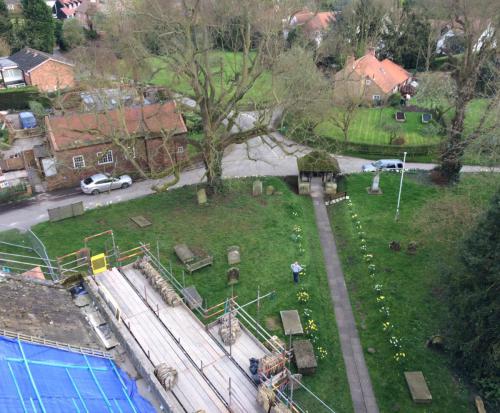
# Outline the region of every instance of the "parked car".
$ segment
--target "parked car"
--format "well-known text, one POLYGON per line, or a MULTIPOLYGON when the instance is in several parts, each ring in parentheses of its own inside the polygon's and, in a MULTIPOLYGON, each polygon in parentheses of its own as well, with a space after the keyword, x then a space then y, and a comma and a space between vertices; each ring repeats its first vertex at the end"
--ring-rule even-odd
POLYGON ((91 176, 81 181, 80 186, 82 190, 85 194, 90 194, 94 195, 114 189, 124 189, 129 187, 132 183, 131 177, 127 175, 123 175, 119 177, 113 177, 108 174, 103 174, 99 173, 91 176))
POLYGON ((403 169, 403 161, 396 159, 383 159, 370 163, 362 165, 362 171, 365 172, 388 171, 397 171, 403 169))

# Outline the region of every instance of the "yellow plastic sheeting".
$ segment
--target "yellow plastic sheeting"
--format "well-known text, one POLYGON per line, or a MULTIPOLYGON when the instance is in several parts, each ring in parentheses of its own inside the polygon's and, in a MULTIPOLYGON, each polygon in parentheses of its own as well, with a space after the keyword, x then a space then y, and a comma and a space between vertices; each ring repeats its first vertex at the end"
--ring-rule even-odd
POLYGON ((91 263, 92 271, 94 275, 101 273, 107 270, 107 262, 106 257, 104 253, 100 253, 102 254, 95 255, 91 257, 91 263))

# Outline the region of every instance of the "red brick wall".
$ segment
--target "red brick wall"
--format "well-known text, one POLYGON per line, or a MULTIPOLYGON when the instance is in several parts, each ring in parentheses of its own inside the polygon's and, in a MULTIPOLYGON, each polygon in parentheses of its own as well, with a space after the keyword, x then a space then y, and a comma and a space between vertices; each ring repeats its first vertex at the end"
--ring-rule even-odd
MULTIPOLYGON (((100 144, 86 147, 55 152, 57 175, 46 178, 48 190, 61 188, 78 186, 82 179, 96 173, 105 172, 116 174, 121 174, 126 173, 137 174, 138 171, 130 161, 126 159, 120 148, 109 144, 100 144), (113 163, 98 165, 97 152, 104 152, 110 148, 113 152, 113 163), (73 157, 78 155, 83 155, 85 160, 85 168, 81 169, 74 169, 73 164, 73 157)), ((163 152, 156 150, 161 144, 161 138, 156 139, 142 140, 137 140, 135 147, 136 160, 145 171, 149 171, 151 166, 156 170, 163 169, 171 165, 170 158, 164 156, 163 152), (149 158, 150 154, 156 154, 155 159, 151 161, 149 158)), ((185 143, 176 139, 176 143, 172 141, 170 151, 173 155, 173 159, 177 162, 184 159, 187 150, 185 143), (177 146, 181 146, 185 149, 183 153, 176 157, 177 146)))
POLYGON ((39 90, 49 92, 74 86, 75 84, 73 67, 65 64, 64 64, 50 60, 31 71, 30 74, 25 76, 26 82, 31 85, 37 86, 39 90))

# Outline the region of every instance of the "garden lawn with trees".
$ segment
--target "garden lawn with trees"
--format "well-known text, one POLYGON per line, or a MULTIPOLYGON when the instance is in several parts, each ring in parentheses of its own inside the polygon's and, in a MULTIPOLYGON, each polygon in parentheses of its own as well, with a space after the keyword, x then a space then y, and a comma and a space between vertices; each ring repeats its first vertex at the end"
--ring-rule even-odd
POLYGON ((480 213, 487 208, 498 184, 497 176, 493 174, 462 175, 461 183, 449 190, 430 185, 427 175, 419 173, 407 173, 403 186, 400 220, 395 222, 395 212, 400 179, 400 174, 383 173, 379 182, 384 195, 368 195, 366 189, 374 178, 372 174, 349 175, 339 188, 350 194, 350 201, 330 207, 329 211, 345 277, 380 411, 419 412, 423 409, 412 402, 404 377, 403 371, 422 371, 432 395, 432 404, 425 408, 425 412, 474 412, 475 408, 466 384, 451 370, 451 356, 447 352, 425 347, 427 340, 436 335, 447 339, 447 303, 445 297, 448 283, 444 277, 445 271, 453 271, 462 237, 471 229, 480 213), (401 250, 397 252, 388 246, 393 241, 400 242, 401 250), (407 249, 412 241, 416 241, 414 253, 407 249))
MULTIPOLYGON (((141 242, 150 243, 154 253, 158 241, 161 259, 165 265, 172 265, 177 278, 182 282, 182 267, 173 253, 173 245, 181 243, 204 249, 214 255, 214 264, 184 277, 186 285, 195 285, 208 307, 225 300, 231 293, 231 288, 227 286, 227 246, 236 245, 241 247, 240 281, 233 289, 239 303, 243 304, 256 298, 258 286, 261 295, 276 290, 275 298, 262 300, 258 319, 272 333, 284 339, 279 310, 298 309, 305 327, 304 310, 309 309, 318 330, 316 347, 322 346, 328 353, 324 359, 318 361, 318 368, 314 377, 304 377, 304 383, 338 413, 352 412, 351 401, 326 274, 311 198, 296 196, 282 180, 275 178, 265 178, 264 186, 273 185, 280 195, 252 197, 252 180, 227 180, 225 193, 211 197, 208 206, 197 206, 195 187, 185 187, 127 202, 86 211, 85 215, 54 223, 47 222, 35 226, 34 231, 44 242, 51 257, 59 256, 83 247, 83 238, 109 229, 114 231, 116 241, 122 251, 137 246, 141 242), (295 259, 305 266, 306 272, 298 286, 294 286, 290 265, 295 259), (139 228, 129 218, 141 214, 153 224, 149 227, 139 228), (299 303, 297 294, 302 291, 308 292, 308 303, 299 303)), ((325 411, 303 391, 296 391, 293 398, 313 412, 325 411)), ((103 246, 97 241, 89 245, 94 254, 102 251, 103 246)), ((256 305, 246 308, 256 317, 256 305)))
MULTIPOLYGON (((395 114, 398 109, 387 107, 379 108, 359 108, 356 112, 348 133, 349 138, 348 141, 352 142, 379 145, 391 145, 391 137, 404 137, 404 145, 426 145, 439 143, 441 138, 437 135, 438 129, 434 123, 424 124, 421 121, 421 113, 413 112, 406 112, 406 122, 397 122, 395 119, 395 114)), ((319 135, 338 140, 342 140, 342 132, 340 129, 329 122, 322 122, 315 128, 315 132, 319 135)), ((331 110, 341 110, 336 107, 331 110)))

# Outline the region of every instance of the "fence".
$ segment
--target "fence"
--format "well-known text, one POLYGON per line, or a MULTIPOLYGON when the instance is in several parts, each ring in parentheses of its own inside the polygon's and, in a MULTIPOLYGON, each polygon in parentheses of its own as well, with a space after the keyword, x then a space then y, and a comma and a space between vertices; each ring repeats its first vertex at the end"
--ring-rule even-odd
POLYGON ((74 203, 67 205, 59 207, 52 208, 47 210, 48 212, 49 218, 51 222, 54 222, 84 214, 84 208, 83 203, 81 200, 80 202, 74 203))
POLYGON ((4 172, 14 171, 17 170, 21 170, 25 168, 25 163, 23 157, 14 157, 16 158, 12 158, 0 159, 0 169, 4 172))

